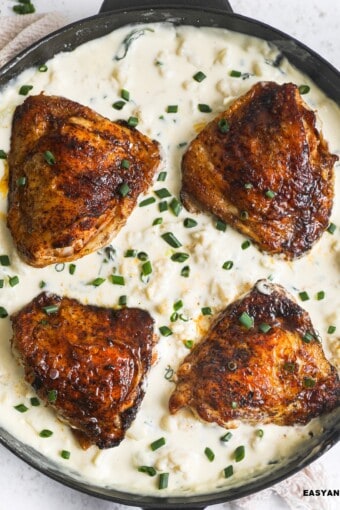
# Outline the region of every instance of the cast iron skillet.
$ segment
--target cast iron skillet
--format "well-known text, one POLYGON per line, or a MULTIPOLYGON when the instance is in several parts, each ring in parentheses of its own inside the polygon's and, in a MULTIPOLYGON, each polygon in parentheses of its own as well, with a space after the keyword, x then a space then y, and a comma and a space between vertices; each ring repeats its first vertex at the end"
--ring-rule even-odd
MULTIPOLYGON (((99 15, 72 24, 41 40, 20 54, 0 70, 0 87, 7 84, 9 80, 28 67, 41 64, 61 51, 69 51, 86 42, 104 35, 126 24, 132 23, 170 21, 177 24, 220 27, 255 36, 271 42, 298 68, 309 76, 327 95, 340 105, 340 73, 316 53, 291 37, 260 22, 233 13, 227 0, 209 0, 209 8, 204 0, 162 0, 164 6, 155 0, 105 0, 99 15)), ((8 432, 0 428, 0 442, 24 461, 48 476, 70 487, 88 494, 119 503, 134 506, 141 506, 145 509, 153 508, 198 510, 210 505, 239 498, 264 489, 284 479, 298 471, 323 454, 340 439, 340 408, 329 417, 321 437, 311 439, 308 449, 297 452, 296 457, 284 465, 272 466, 271 472, 258 478, 250 478, 241 486, 215 493, 202 495, 164 498, 130 494, 127 486, 126 492, 90 485, 77 478, 76 473, 68 472, 61 472, 58 466, 35 450, 17 440, 8 432)))

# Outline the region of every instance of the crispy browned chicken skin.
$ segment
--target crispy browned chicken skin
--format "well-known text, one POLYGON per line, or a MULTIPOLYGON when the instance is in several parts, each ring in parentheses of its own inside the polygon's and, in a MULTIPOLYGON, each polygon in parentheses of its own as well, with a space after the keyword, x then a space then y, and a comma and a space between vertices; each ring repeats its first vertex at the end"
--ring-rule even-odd
POLYGON ((251 238, 263 250, 272 254, 282 254, 288 259, 301 256, 318 240, 328 225, 333 201, 334 164, 338 157, 329 153, 327 143, 315 127, 315 114, 307 108, 294 84, 290 83, 279 85, 273 82, 262 82, 253 86, 248 93, 236 100, 229 108, 215 119, 193 140, 183 158, 182 167, 183 172, 181 197, 184 204, 189 210, 206 210, 214 214, 251 238))
POLYGON ((74 260, 108 244, 124 224, 136 204, 138 196, 147 190, 160 161, 159 144, 123 122, 112 122, 84 106, 64 98, 41 95, 28 97, 23 104, 16 108, 13 121, 10 153, 8 158, 9 168, 8 226, 19 253, 25 262, 33 266, 42 267, 49 264, 74 260), (48 152, 52 154, 55 164, 48 156, 48 152))
POLYGON ((14 350, 24 367, 26 380, 33 386, 40 398, 53 407, 61 419, 65 420, 72 428, 82 447, 86 448, 94 444, 101 448, 109 448, 118 445, 124 438, 125 433, 134 419, 144 395, 145 377, 151 365, 153 341, 153 320, 147 312, 136 308, 126 308, 118 310, 81 304, 76 299, 62 298, 53 294, 42 293, 20 311, 11 317, 13 326, 13 336, 12 343, 14 350), (57 312, 51 313, 46 307, 57 306, 57 312))
POLYGON ((340 403, 340 382, 335 368, 326 360, 322 348, 307 312, 288 296, 281 286, 260 280, 245 297, 229 305, 218 317, 207 336, 185 359, 178 372, 178 382, 169 404, 170 412, 175 413, 184 406, 189 406, 201 418, 206 421, 233 428, 241 421, 253 424, 264 423, 273 423, 279 425, 305 424, 313 418, 336 408, 340 403), (248 329, 240 322, 240 318, 245 312, 253 321, 253 326, 248 329), (269 331, 265 332, 265 325, 270 326, 269 331))

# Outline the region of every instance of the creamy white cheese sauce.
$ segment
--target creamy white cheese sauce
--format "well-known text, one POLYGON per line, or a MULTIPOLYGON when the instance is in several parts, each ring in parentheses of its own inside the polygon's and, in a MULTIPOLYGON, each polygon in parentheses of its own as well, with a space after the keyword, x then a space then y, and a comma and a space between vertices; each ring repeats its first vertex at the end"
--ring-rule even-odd
MULTIPOLYGON (((101 451, 94 446, 85 452, 80 448, 67 425, 61 423, 46 406, 32 407, 29 400, 34 394, 23 380, 23 372, 13 357, 10 346, 11 330, 9 318, 0 319, 0 425, 59 464, 61 469, 70 469, 89 482, 134 492, 162 495, 207 492, 235 484, 273 467, 270 463, 283 462, 311 441, 310 432, 317 436, 322 430, 322 420, 315 419, 307 426, 282 427, 270 425, 254 427, 244 424, 235 429, 229 442, 223 443, 219 439, 227 431, 217 425, 201 423, 186 409, 171 417, 168 411, 168 400, 175 384, 167 379, 189 352, 183 341, 200 342, 213 317, 202 315, 201 308, 210 306, 214 315, 253 286, 257 279, 271 277, 275 283, 281 284, 299 300, 298 293, 305 290, 311 298, 301 304, 310 313, 314 326, 320 333, 325 351, 330 361, 340 368, 339 333, 340 282, 339 277, 340 254, 339 227, 333 235, 326 231, 309 255, 293 262, 286 262, 259 252, 256 247, 240 248, 245 238, 229 227, 223 232, 215 229, 216 219, 205 213, 194 215, 183 210, 177 218, 171 211, 159 212, 159 200, 146 207, 136 207, 125 226, 112 243, 116 251, 115 261, 104 262, 105 254, 94 253, 77 261, 75 274, 69 274, 69 265, 36 269, 24 264, 18 256, 6 226, 6 160, 0 160, 1 192, 0 215, 0 252, 10 257, 10 266, 0 266, 0 279, 4 279, 4 286, 0 291, 0 303, 11 315, 40 293, 40 281, 46 282, 45 290, 75 298, 85 303, 116 307, 121 295, 127 295, 127 305, 147 309, 154 318, 156 333, 162 325, 172 329, 170 337, 161 336, 157 347, 158 360, 148 376, 146 395, 136 419, 119 447, 101 451), (142 262, 136 258, 123 257, 128 248, 147 252, 153 269, 149 283, 143 283, 140 278, 142 262), (172 231, 184 246, 178 250, 191 255, 183 264, 169 259, 175 251, 159 236, 172 231), (168 489, 158 491, 158 479, 136 471, 140 465, 154 466, 158 472, 170 473, 168 489), (97 277, 107 278, 113 272, 125 276, 125 286, 114 285, 107 279, 99 288, 87 284, 97 277), (174 303, 183 300, 182 319, 170 322, 174 303), (161 437, 166 438, 166 445, 154 452, 149 443, 161 437), (245 445, 245 460, 234 462, 235 448, 245 445), (197 226, 191 229, 183 227, 183 220, 189 217, 197 220, 197 226), (225 480, 222 470, 232 464, 235 475, 225 480), (43 429, 54 431, 50 438, 40 438, 39 433, 43 429), (216 454, 211 463, 203 451, 208 447, 216 454), (29 410, 21 414, 13 407, 24 403, 29 410), (62 459, 60 453, 63 449, 72 452, 69 460, 62 459), (19 276, 19 284, 10 287, 9 277, 19 276), (180 276, 184 266, 190 266, 190 277, 180 276), (231 270, 221 268, 226 260, 234 261, 231 270), (315 298, 319 291, 326 292, 323 301, 315 298), (152 225, 159 216, 163 219, 162 225, 152 225), (338 327, 334 333, 328 334, 329 325, 338 327), (259 427, 265 432, 261 439, 257 434, 259 427)), ((168 173, 164 182, 155 181, 144 198, 155 195, 153 191, 165 187, 177 198, 180 188, 180 163, 186 145, 202 127, 258 81, 269 80, 310 85, 310 92, 303 97, 312 109, 317 110, 320 125, 332 151, 339 154, 339 109, 313 83, 284 60, 278 69, 270 65, 279 52, 262 40, 221 29, 180 27, 164 24, 155 24, 131 44, 125 57, 117 62, 114 57, 125 48, 120 44, 129 33, 142 27, 124 27, 105 37, 88 43, 69 53, 60 54, 47 63, 47 73, 30 68, 1 92, 0 123, 0 149, 9 151, 11 123, 15 107, 25 99, 18 91, 23 84, 34 85, 31 94, 45 93, 64 96, 88 106, 112 120, 134 116, 139 118, 138 129, 160 142, 164 153, 163 171, 168 173), (112 104, 120 99, 121 89, 130 91, 130 99, 120 112, 112 108, 112 104), (229 76, 232 69, 251 74, 247 79, 229 76), (212 113, 200 113, 198 103, 209 104, 212 113), (192 76, 200 70, 207 78, 198 83, 192 76), (178 113, 167 113, 167 105, 178 105, 178 113)), ((331 222, 340 226, 339 192, 335 199, 331 222)))

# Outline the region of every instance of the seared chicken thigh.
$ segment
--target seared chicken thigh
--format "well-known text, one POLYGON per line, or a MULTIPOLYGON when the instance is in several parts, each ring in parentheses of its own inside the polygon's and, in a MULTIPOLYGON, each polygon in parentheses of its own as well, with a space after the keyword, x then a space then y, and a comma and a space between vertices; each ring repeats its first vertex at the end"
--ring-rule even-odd
POLYGON ((94 444, 101 448, 109 448, 118 445, 124 438, 125 433, 134 419, 145 393, 145 377, 151 365, 153 342, 153 320, 147 312, 136 308, 127 308, 116 310, 96 306, 84 305, 73 299, 63 298, 53 294, 42 293, 12 317, 13 331, 12 345, 15 353, 19 358, 24 367, 26 380, 32 385, 41 399, 54 408, 59 416, 71 426, 82 447, 86 448, 94 444))
POLYGON ((8 225, 19 254, 26 263, 36 267, 42 267, 49 264, 74 260, 106 245, 125 223, 136 204, 138 196, 147 190, 160 161, 159 144, 123 122, 112 122, 84 106, 64 98, 41 95, 28 97, 15 111, 13 122, 10 153, 8 158, 9 172, 8 225))
POLYGON ((325 358, 321 343, 308 315, 285 291, 281 286, 260 280, 245 297, 229 305, 218 317, 207 336, 185 359, 178 372, 178 384, 169 401, 170 412, 175 413, 182 407, 189 406, 199 417, 208 422, 215 422, 222 426, 234 428, 242 421, 252 424, 269 423, 280 425, 307 424, 312 418, 332 410, 340 405, 340 384, 336 369, 325 358))
POLYGON ((279 85, 273 82, 262 82, 253 86, 248 93, 236 100, 230 107, 211 122, 192 142, 184 155, 182 163, 182 182, 181 199, 188 210, 207 210, 228 223, 253 240, 263 250, 272 254, 282 254, 288 259, 300 256, 307 252, 320 237, 328 225, 332 207, 334 178, 333 166, 338 157, 329 153, 327 143, 316 128, 316 116, 303 101, 297 87, 290 83, 279 85))

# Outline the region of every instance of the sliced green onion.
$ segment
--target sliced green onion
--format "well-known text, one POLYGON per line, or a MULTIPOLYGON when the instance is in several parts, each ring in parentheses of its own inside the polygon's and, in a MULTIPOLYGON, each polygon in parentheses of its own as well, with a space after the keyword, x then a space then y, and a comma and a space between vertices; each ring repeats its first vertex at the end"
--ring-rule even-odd
POLYGON ((3 288, 4 286, 4 280, 2 279, 0 279, 0 288, 3 288))
POLYGON ((57 399, 57 390, 53 390, 55 389, 48 391, 47 396, 47 398, 48 402, 53 403, 55 403, 57 399))
POLYGON ((128 258, 135 257, 136 257, 138 252, 136 252, 138 251, 133 249, 129 249, 125 251, 124 257, 128 258))
POLYGON ((167 172, 163 171, 164 172, 160 172, 157 178, 157 181, 162 182, 164 182, 165 181, 167 176, 167 172))
POLYGON ((144 276, 147 276, 151 274, 152 272, 152 266, 150 261, 146 261, 142 266, 142 272, 144 276))
POLYGON ((225 262, 224 263, 222 266, 223 269, 228 270, 232 269, 233 265, 234 265, 233 261, 230 260, 225 262))
POLYGON ((180 201, 176 198, 174 197, 169 204, 170 208, 175 216, 178 217, 183 207, 180 201))
POLYGON ((186 348, 190 350, 190 348, 191 350, 194 344, 194 341, 192 340, 184 340, 183 343, 186 348))
POLYGON ((113 108, 117 110, 122 110, 126 103, 125 102, 125 101, 120 100, 115 102, 112 105, 113 108))
POLYGON ((291 373, 294 373, 296 365, 294 364, 296 363, 290 362, 285 362, 283 366, 284 370, 285 370, 291 373))
POLYGON ((8 255, 0 255, 0 264, 3 266, 10 266, 10 260, 8 255))
POLYGON ((311 333, 307 331, 307 333, 306 331, 302 338, 303 342, 308 343, 310 343, 314 338, 314 337, 311 333))
POLYGON ((148 260, 149 257, 147 253, 142 251, 137 254, 137 258, 142 261, 144 261, 148 260))
POLYGON ((57 305, 48 305, 44 307, 43 306, 43 311, 48 315, 50 315, 58 312, 59 308, 57 305))
POLYGON ((182 263, 186 261, 189 257, 189 254, 182 252, 178 252, 176 253, 175 253, 171 256, 171 260, 177 262, 182 263))
POLYGON ((154 451, 160 448, 166 444, 166 439, 163 437, 161 437, 150 444, 150 447, 152 451, 154 451))
POLYGON ((35 407, 41 406, 40 405, 40 400, 36 397, 31 397, 30 400, 31 405, 35 407))
POLYGON ((327 329, 328 334, 332 334, 336 331, 336 327, 337 326, 331 325, 328 327, 328 331, 327 329))
POLYGON ((112 284, 124 286, 125 284, 125 280, 123 276, 119 275, 112 275, 110 276, 111 282, 112 284))
POLYGON ((269 189, 270 190, 266 190, 265 195, 267 198, 272 199, 275 197, 276 193, 273 191, 269 189))
POLYGON ((169 473, 161 473, 159 477, 159 483, 158 487, 160 490, 165 489, 168 487, 169 473))
POLYGON ((33 88, 33 86, 31 85, 22 85, 19 90, 19 94, 24 96, 28 95, 28 94, 33 88))
POLYGON ((31 14, 35 12, 35 6, 30 2, 24 2, 26 3, 20 2, 22 3, 13 6, 12 8, 15 13, 18 14, 22 15, 31 14))
POLYGON ((216 224, 215 225, 216 229, 220 231, 225 232, 227 228, 227 224, 221 220, 217 220, 216 224))
POLYGON ((169 210, 168 209, 168 203, 165 201, 163 201, 159 203, 159 211, 162 212, 169 210))
POLYGON ((64 450, 63 449, 60 453, 60 455, 63 459, 67 460, 70 459, 71 454, 70 451, 64 450))
POLYGON ((22 176, 17 179, 17 186, 22 187, 26 185, 26 182, 27 180, 25 176, 22 176))
POLYGON ((212 312, 211 307, 204 307, 200 309, 202 310, 201 311, 203 316, 212 315, 212 312))
POLYGON ((263 429, 257 429, 256 432, 256 436, 260 438, 262 438, 264 436, 264 432, 263 429))
POLYGON ((162 239, 166 242, 172 247, 174 248, 178 248, 182 246, 182 244, 175 236, 172 232, 168 232, 166 233, 161 235, 162 239))
POLYGON ((207 458, 210 462, 213 462, 215 458, 215 455, 213 451, 208 447, 206 447, 204 451, 205 454, 207 458))
POLYGON ((53 434, 53 432, 52 431, 47 429, 43 429, 39 434, 40 437, 45 438, 51 437, 53 434))
POLYGON ((193 75, 193 79, 198 82, 202 82, 206 77, 206 76, 202 71, 198 71, 197 73, 193 75))
POLYGON ((232 434, 229 430, 227 433, 220 437, 221 442, 222 441, 225 442, 229 442, 232 437, 232 434))
POLYGON ((234 454, 235 461, 238 462, 242 461, 245 457, 245 448, 242 444, 241 446, 238 446, 235 451, 234 454))
POLYGON ((44 281, 40 281, 39 284, 39 288, 41 288, 41 289, 45 287, 46 287, 46 282, 44 281))
POLYGON ((249 217, 249 213, 246 211, 241 211, 240 216, 240 217, 243 221, 248 219, 249 217))
POLYGON ((253 184, 249 183, 245 183, 244 186, 244 188, 248 190, 253 189, 254 185, 253 187, 253 184))
POLYGON ((174 303, 173 308, 176 312, 177 311, 183 307, 183 302, 182 300, 178 300, 178 301, 174 303))
POLYGON ((55 157, 51 151, 45 151, 44 154, 44 158, 46 162, 50 165, 54 165, 56 162, 56 161, 55 157))
POLYGON ((177 321, 178 317, 179 317, 177 312, 173 312, 170 317, 170 321, 173 322, 177 321))
POLYGON ((234 361, 229 361, 227 365, 228 369, 233 372, 234 371, 237 369, 237 363, 234 361))
POLYGON ((91 285, 95 287, 97 287, 101 285, 105 282, 106 279, 104 278, 98 277, 88 283, 87 285, 91 285))
POLYGON ((197 221, 191 218, 185 218, 183 222, 185 228, 192 228, 198 225, 197 221))
POLYGON ((266 333, 270 331, 271 330, 271 326, 269 324, 265 323, 261 323, 259 327, 259 329, 262 333, 266 333))
POLYGON ((162 224, 163 223, 163 219, 162 217, 158 217, 157 219, 156 217, 152 224, 153 226, 162 224))
POLYGON ((23 404, 19 404, 15 406, 14 405, 14 410, 15 408, 18 412, 23 413, 28 411, 28 408, 23 404))
POLYGON ((221 119, 220 119, 218 123, 218 127, 219 131, 223 134, 227 133, 230 129, 230 126, 227 120, 223 118, 221 119))
POLYGON ((316 295, 316 299, 319 300, 323 300, 325 297, 325 292, 323 291, 319 291, 316 295))
POLYGON ((327 232, 331 234, 334 234, 336 230, 337 227, 336 226, 334 223, 330 223, 327 229, 327 232))
POLYGON ((47 72, 48 68, 46 64, 42 64, 44 65, 40 65, 38 68, 38 71, 41 72, 47 72))
POLYGON ((233 409, 237 409, 238 407, 238 403, 235 401, 234 400, 231 404, 231 408, 233 409))
POLYGON ((154 197, 149 197, 145 199, 139 203, 139 207, 144 207, 149 205, 157 201, 156 200, 154 197))
POLYGON ((231 465, 227 466, 224 470, 224 477, 227 478, 231 477, 232 476, 234 472, 233 467, 234 466, 231 465))
POLYGON ((9 280, 9 284, 12 288, 13 287, 19 284, 19 278, 16 274, 16 276, 10 277, 9 280))
POLYGON ((187 144, 187 142, 182 142, 180 143, 179 143, 177 147, 180 149, 186 146, 187 144))
POLYGON ((160 188, 162 189, 156 190, 154 191, 158 198, 163 199, 169 197, 171 197, 171 193, 165 188, 160 188))
POLYGON ((181 273, 180 273, 182 277, 189 277, 190 275, 190 266, 184 266, 181 271, 181 273))
POLYGON ((156 471, 154 467, 150 466, 139 466, 137 471, 147 474, 152 477, 156 475, 156 471))
POLYGON ((245 240, 241 245, 242 250, 248 249, 251 245, 251 242, 249 240, 245 240))
POLYGON ((0 149, 0 159, 7 159, 7 153, 2 149, 0 149))
POLYGON ((130 116, 127 122, 128 126, 131 127, 136 127, 138 125, 139 119, 137 117, 131 116, 130 116))
POLYGON ((121 164, 121 168, 125 169, 129 169, 131 165, 130 161, 126 159, 122 159, 121 164))
POLYGON ((239 71, 235 70, 231 70, 229 74, 232 77, 236 77, 238 78, 242 76, 242 73, 239 71))
POLYGON ((70 275, 74 275, 76 271, 76 264, 72 263, 69 266, 69 273, 70 275))
POLYGON ((0 318, 4 318, 8 317, 8 313, 6 309, 4 307, 0 306, 0 318))
POLYGON ((209 105, 205 104, 198 104, 198 110, 203 113, 208 113, 212 112, 212 109, 209 105))
POLYGON ((299 293, 299 298, 300 296, 301 301, 306 301, 310 299, 310 298, 307 292, 305 291, 299 293))
POLYGON ((240 316, 239 318, 239 322, 248 329, 252 328, 254 325, 254 320, 247 312, 243 312, 240 316))
POLYGON ((177 113, 178 111, 178 105, 168 105, 166 109, 166 112, 169 113, 177 113))
POLYGON ((169 327, 165 326, 161 326, 159 329, 159 330, 161 334, 161 335, 166 337, 172 335, 173 333, 171 329, 169 327))
POLYGON ((121 90, 121 95, 122 99, 126 100, 124 101, 129 101, 130 99, 130 94, 128 90, 124 89, 121 90))
POLYGON ((300 85, 298 88, 299 92, 301 95, 306 94, 310 91, 310 87, 307 85, 300 85))
POLYGON ((307 388, 313 388, 315 386, 316 382, 313 378, 308 377, 304 377, 303 381, 303 385, 307 388))
POLYGON ((55 269, 57 272, 61 272, 65 269, 65 265, 64 263, 60 263, 55 265, 55 269))
POLYGON ((118 301, 118 305, 121 306, 126 306, 127 304, 127 296, 125 295, 123 295, 119 297, 118 301))
POLYGON ((123 183, 119 188, 118 190, 120 195, 123 197, 127 196, 130 191, 130 188, 127 183, 123 183))

